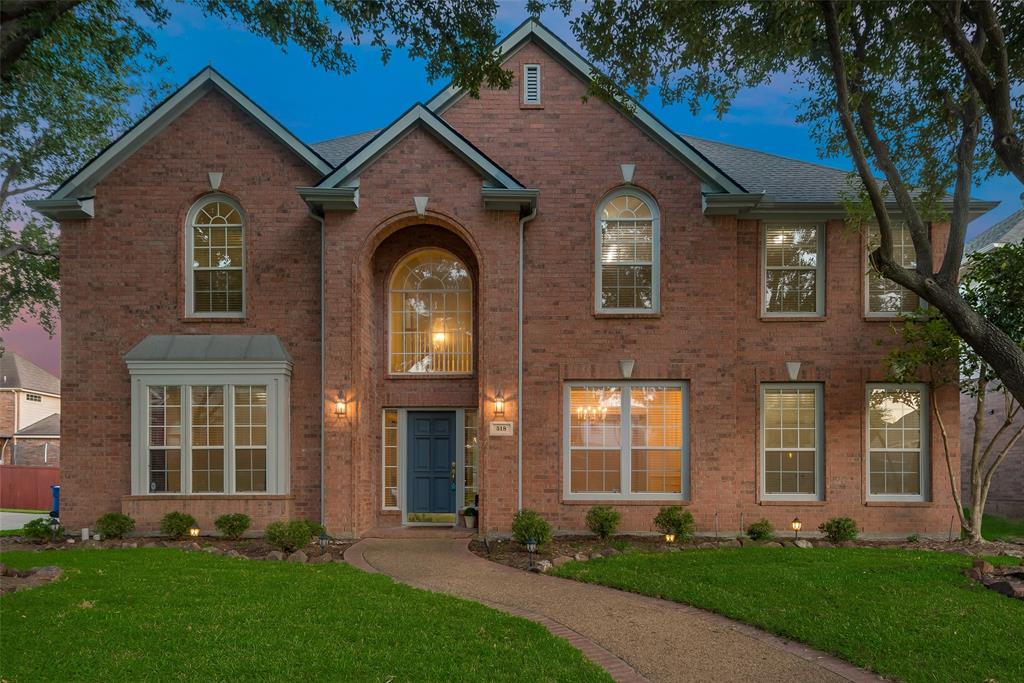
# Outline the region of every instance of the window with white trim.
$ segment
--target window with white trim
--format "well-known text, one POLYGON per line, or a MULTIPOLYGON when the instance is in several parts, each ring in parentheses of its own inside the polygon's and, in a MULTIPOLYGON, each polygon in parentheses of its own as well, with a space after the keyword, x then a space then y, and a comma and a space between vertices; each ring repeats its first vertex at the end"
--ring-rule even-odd
POLYGON ((464 506, 470 506, 475 505, 478 491, 478 468, 480 447, 479 438, 479 422, 477 410, 467 409, 464 414, 464 447, 465 451, 463 472, 464 478, 464 506))
POLYGON ((399 510, 399 450, 398 439, 399 435, 398 422, 398 409, 385 409, 383 413, 382 440, 383 445, 382 472, 382 509, 389 510, 399 510))
POLYGON ((685 498, 688 492, 687 431, 686 413, 687 383, 633 382, 570 382, 565 387, 565 450, 563 476, 565 498, 607 500, 636 498, 677 499, 685 498))
POLYGON ((187 311, 189 315, 201 317, 241 317, 244 313, 244 222, 240 206, 234 200, 222 195, 207 196, 195 204, 189 212, 186 234, 186 285, 187 311))
POLYGON ((867 410, 868 494, 870 498, 884 500, 926 500, 927 483, 929 475, 928 428, 928 391, 926 385, 918 384, 899 385, 891 384, 869 384, 867 390, 867 410))
POLYGON ((824 314, 824 230, 820 224, 766 224, 763 230, 763 284, 764 294, 762 312, 767 316, 820 316, 824 314))
POLYGON ((597 211, 596 240, 596 269, 595 306, 597 311, 615 313, 657 312, 659 308, 660 219, 657 205, 651 197, 633 188, 623 188, 613 192, 604 199, 597 211))
MULTIPOLYGON (((891 317, 916 311, 922 304, 917 294, 886 278, 877 272, 869 263, 866 278, 866 316, 891 317)), ((893 246, 893 259, 898 265, 912 269, 916 267, 916 252, 910 231, 904 223, 892 224, 893 246)), ((868 255, 879 247, 881 238, 877 225, 870 227, 867 249, 868 255)))
POLYGON ((785 383, 781 384, 763 384, 761 388, 761 420, 762 424, 761 455, 761 492, 764 499, 815 500, 822 498, 823 464, 822 385, 812 383, 785 383))
POLYGON ((524 105, 539 105, 541 102, 541 89, 540 64, 524 64, 523 69, 523 80, 522 101, 524 105))
POLYGON ((266 368, 262 371, 229 373, 205 372, 192 366, 178 370, 169 363, 150 373, 133 368, 132 473, 132 494, 287 494, 290 489, 289 455, 290 377, 284 369, 266 368))
POLYGON ((25 396, 26 401, 33 402, 37 402, 42 403, 42 395, 27 393, 25 396))

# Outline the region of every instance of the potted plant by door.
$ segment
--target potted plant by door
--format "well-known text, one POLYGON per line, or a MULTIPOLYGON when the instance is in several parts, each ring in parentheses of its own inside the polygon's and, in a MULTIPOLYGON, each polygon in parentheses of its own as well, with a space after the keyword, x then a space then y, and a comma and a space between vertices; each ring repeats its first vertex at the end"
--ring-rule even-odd
POLYGON ((477 515, 477 509, 472 506, 468 506, 463 511, 463 515, 466 527, 471 529, 476 527, 477 515))

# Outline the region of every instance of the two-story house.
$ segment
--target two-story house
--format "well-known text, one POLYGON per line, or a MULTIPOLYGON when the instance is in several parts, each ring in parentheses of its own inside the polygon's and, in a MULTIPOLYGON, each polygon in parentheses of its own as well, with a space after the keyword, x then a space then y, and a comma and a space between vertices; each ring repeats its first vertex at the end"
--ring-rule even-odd
POLYGON ((25 358, 9 350, 5 350, 0 353, 0 464, 36 465, 58 467, 60 458, 60 414, 61 408, 60 381, 57 377, 25 358))
MULTIPOLYGON (((305 145, 213 69, 204 69, 36 208, 61 223, 64 406, 64 522, 73 529, 113 509, 134 515, 142 530, 153 530, 168 510, 188 511, 207 529, 220 513, 247 512, 257 528, 288 517, 323 518, 331 534, 360 536, 375 528, 457 522, 462 507, 477 502, 484 532, 507 532, 516 509, 535 508, 561 530, 580 530, 588 507, 608 503, 623 513, 622 529, 648 531, 660 505, 688 505, 702 530, 732 530, 765 516, 784 529, 795 516, 809 529, 830 516, 851 515, 869 534, 946 533, 954 507, 929 407, 933 402, 955 431, 959 406, 955 389, 887 385, 881 363, 894 317, 917 306, 917 297, 867 271, 868 236, 844 225, 845 172, 675 133, 647 111, 584 98, 592 65, 532 19, 498 45, 515 77, 511 90, 484 90, 478 99, 450 86, 380 130, 305 145)), ((915 252, 902 234, 896 252, 909 265, 915 252)), ((939 249, 947 226, 934 224, 939 249)))

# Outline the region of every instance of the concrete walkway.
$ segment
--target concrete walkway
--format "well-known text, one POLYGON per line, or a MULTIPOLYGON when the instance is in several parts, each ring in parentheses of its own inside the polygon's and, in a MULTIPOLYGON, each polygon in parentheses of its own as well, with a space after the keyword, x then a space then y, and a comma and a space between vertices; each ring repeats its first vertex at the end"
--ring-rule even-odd
POLYGON ((480 558, 469 551, 467 539, 371 539, 352 545, 345 554, 345 560, 368 571, 378 571, 409 585, 475 600, 504 611, 535 620, 571 642, 620 681, 784 681, 788 683, 827 681, 879 681, 878 677, 831 656, 703 610, 607 588, 521 571, 480 558))
POLYGON ((28 513, 0 511, 0 530, 9 530, 20 529, 28 522, 36 519, 43 518, 48 520, 49 516, 47 512, 35 513, 28 513))

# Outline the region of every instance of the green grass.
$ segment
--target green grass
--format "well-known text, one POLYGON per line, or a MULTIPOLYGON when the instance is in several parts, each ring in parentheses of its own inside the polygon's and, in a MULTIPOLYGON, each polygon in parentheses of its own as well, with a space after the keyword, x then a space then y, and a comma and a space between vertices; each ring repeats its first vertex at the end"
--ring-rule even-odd
MULTIPOLYGON (((982 536, 987 540, 1013 541, 1017 540, 1024 539, 1024 519, 1018 520, 1013 520, 985 513, 983 516, 982 525, 982 536)), ((970 510, 967 508, 963 509, 969 518, 970 510)))
POLYGON ((708 609, 829 652, 858 665, 902 681, 997 681, 1004 683, 1024 681, 1024 648, 1019 640, 1024 632, 1024 603, 992 592, 959 574, 972 560, 955 554, 862 548, 812 549, 750 547, 657 554, 630 554, 567 564, 553 570, 561 576, 681 602, 708 609))
POLYGON ((0 508, 0 512, 21 513, 37 513, 43 515, 49 515, 49 510, 26 509, 10 508, 0 508))
POLYGON ((414 589, 342 564, 305 565, 226 558, 167 549, 4 552, 0 560, 18 568, 55 563, 66 570, 61 580, 42 587, 4 596, 0 601, 3 628, 0 679, 5 681, 126 680, 246 680, 467 681, 494 680, 609 681, 609 677, 566 642, 551 635, 540 625, 464 600, 414 589))

